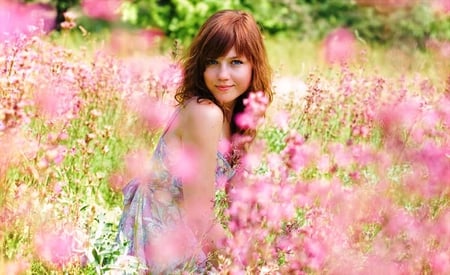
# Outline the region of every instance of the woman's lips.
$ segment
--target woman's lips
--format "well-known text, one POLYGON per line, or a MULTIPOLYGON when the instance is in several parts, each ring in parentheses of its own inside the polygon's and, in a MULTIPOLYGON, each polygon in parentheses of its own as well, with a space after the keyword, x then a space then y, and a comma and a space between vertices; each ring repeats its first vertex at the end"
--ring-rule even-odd
POLYGON ((221 91, 225 91, 229 90, 232 86, 233 85, 216 85, 216 88, 221 91))

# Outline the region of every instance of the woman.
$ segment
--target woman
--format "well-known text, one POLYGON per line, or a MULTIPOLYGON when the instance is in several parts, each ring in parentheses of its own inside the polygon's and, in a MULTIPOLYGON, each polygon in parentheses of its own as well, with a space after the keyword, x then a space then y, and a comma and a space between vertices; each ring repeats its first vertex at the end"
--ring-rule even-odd
POLYGON ((253 91, 263 91, 271 101, 272 96, 271 85, 271 73, 261 33, 253 17, 244 11, 224 10, 214 14, 205 22, 194 39, 183 62, 184 78, 175 96, 179 105, 158 143, 153 156, 153 171, 150 182, 141 182, 137 179, 130 182, 124 189, 124 212, 118 228, 129 242, 129 254, 135 256, 144 264, 152 274, 171 273, 181 270, 188 270, 200 272, 205 268, 208 253, 219 248, 221 241, 226 237, 223 228, 215 221, 214 208, 214 201, 217 182, 230 179, 234 173, 231 150, 232 136, 240 134, 254 137, 254 133, 239 128, 235 121, 236 115, 244 110, 243 100, 253 91), (179 167, 186 164, 179 161, 180 151, 193 157, 188 165, 196 172, 187 176, 177 173, 179 167))

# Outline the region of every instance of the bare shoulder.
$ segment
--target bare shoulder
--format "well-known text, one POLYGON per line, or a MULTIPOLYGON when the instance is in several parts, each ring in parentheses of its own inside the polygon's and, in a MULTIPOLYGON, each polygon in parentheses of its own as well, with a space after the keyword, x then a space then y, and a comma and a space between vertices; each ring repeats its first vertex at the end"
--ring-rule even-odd
POLYGON ((188 122, 196 124, 196 123, 200 123, 206 126, 208 125, 215 124, 221 125, 223 121, 223 113, 221 108, 211 101, 206 99, 199 101, 195 99, 188 102, 183 111, 185 117, 188 122))
POLYGON ((180 115, 179 134, 183 141, 197 144, 201 144, 203 148, 212 147, 217 147, 217 143, 221 135, 223 120, 223 114, 221 108, 211 101, 209 100, 203 100, 199 101, 195 100, 190 100, 182 110, 180 115))

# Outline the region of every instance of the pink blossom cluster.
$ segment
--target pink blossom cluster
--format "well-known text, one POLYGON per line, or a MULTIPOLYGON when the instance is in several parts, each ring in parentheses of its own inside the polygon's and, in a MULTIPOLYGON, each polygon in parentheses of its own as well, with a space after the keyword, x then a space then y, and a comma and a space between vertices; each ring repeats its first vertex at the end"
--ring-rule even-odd
POLYGON ((326 62, 330 64, 345 64, 351 62, 355 58, 358 53, 357 48, 357 44, 356 39, 353 33, 349 29, 343 28, 337 28, 328 34, 325 38, 322 45, 323 57, 326 62))
POLYGON ((450 13, 450 1, 448 0, 434 0, 430 2, 433 8, 434 8, 437 13, 445 15, 449 15, 450 13))
MULTIPOLYGON (((172 93, 179 75, 179 70, 171 67, 158 78, 154 77, 157 71, 151 66, 138 66, 130 59, 119 59, 102 50, 88 54, 86 48, 74 51, 49 42, 41 32, 18 35, 0 42, 0 150, 0 237, 6 244, 12 236, 19 236, 17 245, 4 248, 17 260, 0 260, 0 271, 9 270, 8 275, 31 269, 32 261, 40 261, 51 269, 63 271, 84 263, 83 256, 87 250, 86 246, 79 247, 77 232, 89 227, 95 217, 83 217, 90 211, 79 212, 83 203, 95 204, 96 199, 104 202, 98 186, 103 185, 108 191, 108 168, 102 167, 96 171, 91 167, 92 163, 106 164, 98 159, 100 155, 116 154, 114 141, 133 134, 127 127, 133 116, 129 109, 142 111, 149 127, 159 127, 171 110, 169 106, 164 113, 161 108, 169 103, 155 100, 146 102, 153 105, 150 114, 144 101, 134 101, 138 105, 131 106, 132 98, 145 95, 154 100, 163 92, 154 88, 153 80, 158 79, 158 87, 164 86, 167 93, 172 93), (64 228, 59 231, 40 227, 43 220, 74 224, 71 228, 64 228)), ((123 174, 117 173, 115 179, 125 181, 123 174)), ((115 188, 120 190, 120 182, 115 188)), ((114 155, 115 160, 121 156, 114 155)))
POLYGON ((255 129, 259 127, 264 121, 264 115, 268 106, 269 102, 269 98, 261 91, 256 91, 258 92, 253 92, 249 94, 248 98, 244 100, 245 109, 243 113, 239 114, 236 118, 236 123, 243 129, 255 129))
POLYGON ((25 4, 18 1, 0 1, 0 41, 10 39, 19 33, 26 34, 39 30, 47 32, 54 28, 54 20, 56 16, 56 12, 50 5, 39 3, 31 3, 25 4))
POLYGON ((93 18, 102 19, 108 21, 112 21, 117 20, 120 16, 120 7, 123 1, 124 0, 82 0, 81 5, 83 12, 88 16, 93 18))
POLYGON ((56 267, 60 269, 70 264, 81 263, 83 252, 83 246, 86 241, 86 236, 79 231, 74 230, 68 226, 65 226, 59 229, 52 228, 50 229, 43 229, 37 232, 34 237, 34 245, 35 253, 48 265, 56 267))
POLYGON ((377 273, 400 274, 416 274, 426 269, 435 274, 444 274, 450 271, 449 259, 450 243, 448 222, 449 210, 446 205, 450 191, 450 180, 449 97, 444 93, 440 93, 424 79, 412 79, 412 87, 402 79, 395 83, 379 77, 356 79, 351 71, 343 71, 340 88, 327 96, 310 98, 310 116, 322 117, 322 111, 328 116, 324 123, 335 123, 353 129, 361 124, 370 129, 365 135, 358 135, 353 131, 348 131, 347 142, 331 141, 311 134, 307 139, 294 130, 286 132, 285 147, 278 153, 267 153, 264 145, 251 147, 250 155, 257 156, 257 165, 245 167, 260 172, 248 173, 245 169, 235 179, 229 192, 229 228, 232 235, 227 241, 227 252, 232 262, 224 262, 222 268, 236 274, 248 272, 267 272, 275 274, 307 274, 311 272, 338 274, 368 274, 377 273), (369 142, 375 135, 381 135, 379 143, 369 142), (340 108, 341 112, 334 111, 331 107, 340 108))

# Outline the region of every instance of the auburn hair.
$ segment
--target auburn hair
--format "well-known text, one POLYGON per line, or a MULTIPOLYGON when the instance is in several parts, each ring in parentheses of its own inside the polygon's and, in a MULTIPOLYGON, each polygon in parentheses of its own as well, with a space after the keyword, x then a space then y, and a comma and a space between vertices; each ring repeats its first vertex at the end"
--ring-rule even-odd
POLYGON ((215 59, 225 55, 234 46, 237 54, 245 56, 252 66, 252 79, 249 88, 236 101, 232 116, 231 127, 232 134, 243 132, 244 129, 239 129, 235 122, 235 116, 244 110, 244 99, 247 98, 249 93, 253 91, 263 91, 271 102, 273 95, 271 83, 272 71, 269 64, 262 34, 258 25, 252 16, 248 13, 244 11, 234 10, 221 10, 208 18, 200 28, 198 33, 194 38, 187 52, 187 55, 182 59, 183 77, 181 84, 178 88, 175 95, 175 100, 181 105, 191 98, 196 97, 200 100, 209 99, 223 109, 223 108, 208 89, 205 83, 203 75, 206 69, 207 60, 211 59, 215 59))

